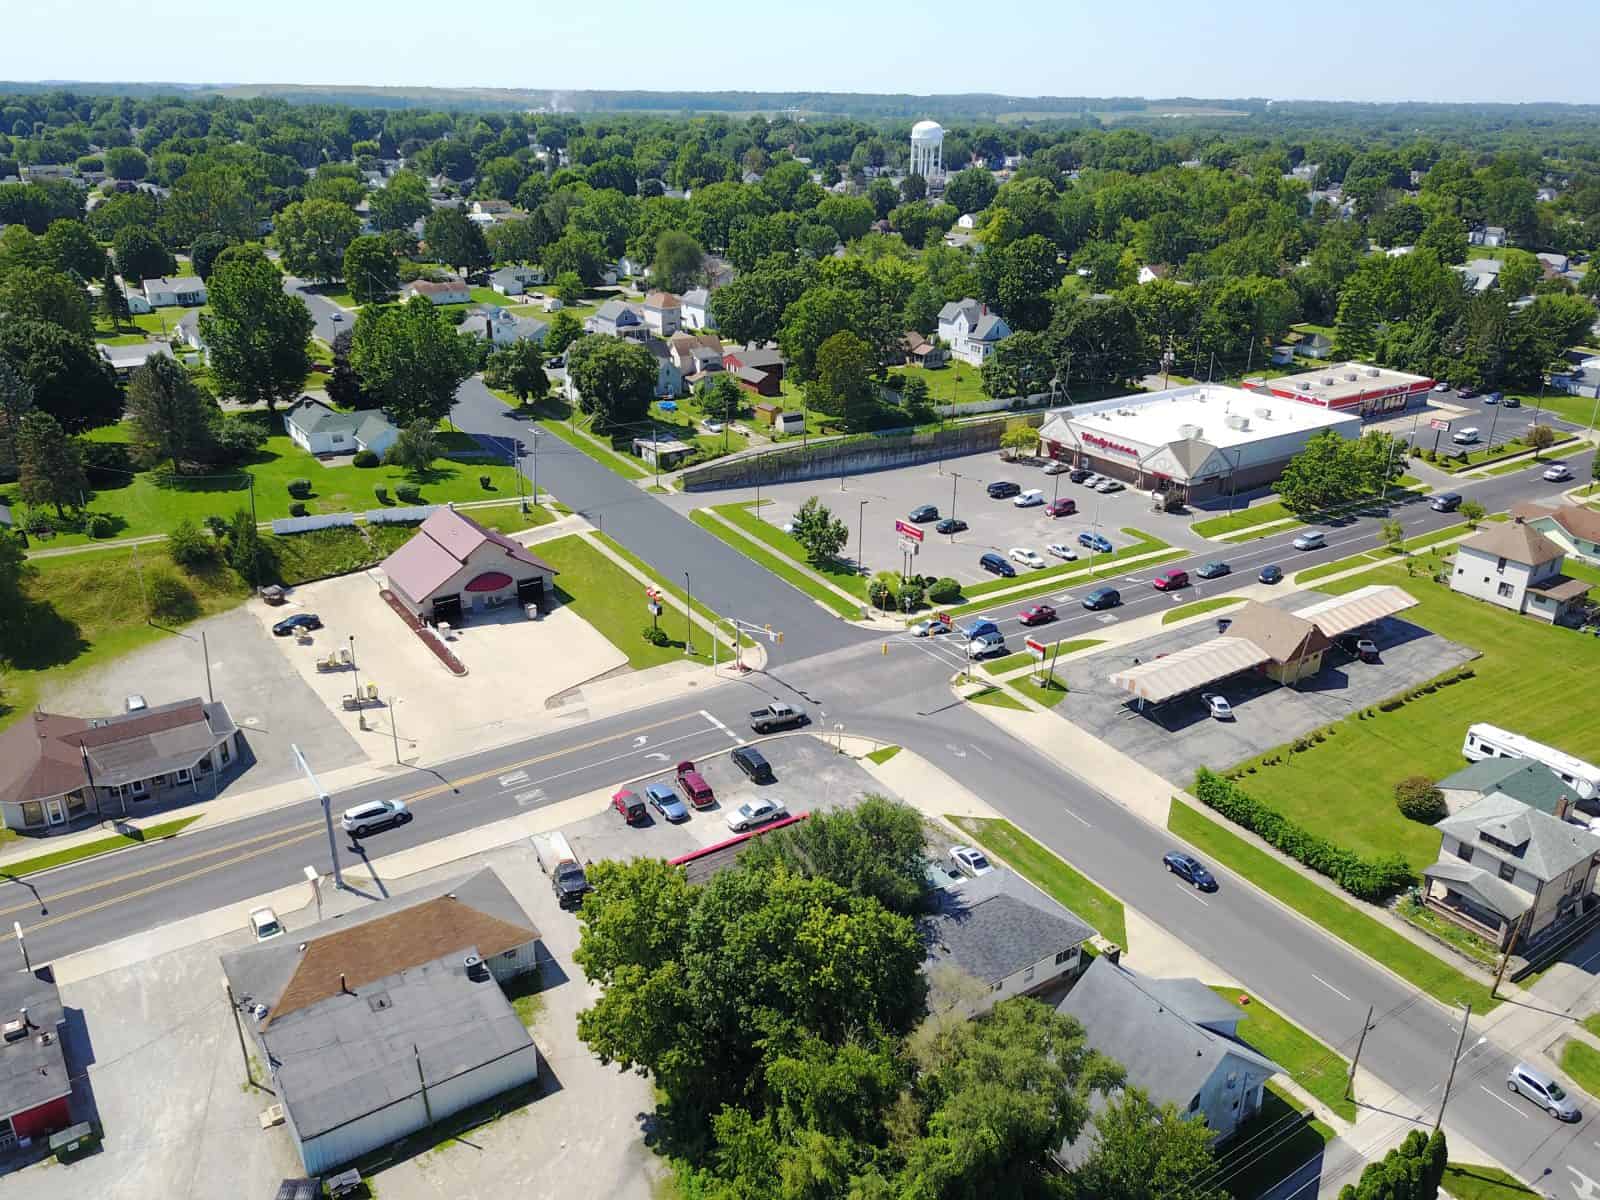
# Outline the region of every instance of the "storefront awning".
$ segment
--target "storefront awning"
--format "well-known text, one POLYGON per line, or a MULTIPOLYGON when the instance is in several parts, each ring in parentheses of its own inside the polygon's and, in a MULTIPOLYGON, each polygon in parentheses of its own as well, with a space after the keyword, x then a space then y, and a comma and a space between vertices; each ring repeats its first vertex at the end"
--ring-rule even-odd
POLYGON ((1410 593, 1395 585, 1373 585, 1295 611, 1295 615, 1315 623, 1329 639, 1370 624, 1383 618, 1415 606, 1418 602, 1410 593))

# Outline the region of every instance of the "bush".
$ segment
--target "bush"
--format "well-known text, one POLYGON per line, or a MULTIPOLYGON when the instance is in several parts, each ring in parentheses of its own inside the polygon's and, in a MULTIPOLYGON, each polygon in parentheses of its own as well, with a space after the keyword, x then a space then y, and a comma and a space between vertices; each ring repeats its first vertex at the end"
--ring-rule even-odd
POLYGON ((1423 776, 1410 776, 1399 781, 1394 789, 1397 806, 1402 815, 1412 820, 1431 825, 1447 815, 1447 809, 1442 792, 1431 780, 1423 776))
MULTIPOLYGON (((218 548, 215 538, 210 532, 203 531, 187 518, 179 521, 169 534, 167 546, 169 555, 175 564, 186 569, 195 569, 209 564, 217 558, 218 548)), ((210 517, 207 521, 208 526, 214 521, 225 529, 226 525, 220 518, 210 517)))
POLYGON ((352 465, 358 468, 372 468, 378 466, 380 462, 379 456, 369 449, 362 449, 353 456, 352 465))
POLYGON ((1197 773, 1194 794, 1201 802, 1242 827, 1257 834, 1270 845, 1337 883, 1341 888, 1360 899, 1377 903, 1411 885, 1413 878, 1408 864, 1396 854, 1370 861, 1307 830, 1242 791, 1232 782, 1204 768, 1197 773))
POLYGON ((227 520, 218 515, 213 514, 204 518, 204 526, 217 538, 221 538, 226 535, 228 528, 227 520))
POLYGON ((310 479, 299 478, 290 481, 287 485, 287 490, 291 496, 297 499, 305 499, 310 496, 312 488, 310 479))
POLYGON ((199 614, 200 606, 194 593, 185 582, 172 573, 163 571, 151 571, 146 582, 147 615, 150 619, 177 622, 190 620, 199 614))
POLYGON ((488 474, 481 474, 479 477, 480 486, 485 490, 492 490, 492 477, 488 474))
POLYGON ((419 486, 408 483, 396 485, 395 494, 400 501, 409 504, 415 504, 421 502, 421 492, 419 486))
POLYGON ((896 608, 896 596, 893 586, 886 580, 881 577, 876 577, 870 581, 868 589, 868 599, 873 606, 883 610, 896 608))
POLYGON ((85 532, 90 538, 99 539, 111 537, 116 533, 116 523, 110 515, 102 513, 89 514, 85 524, 85 532))
POLYGON ((669 638, 665 631, 654 625, 643 627, 642 635, 645 640, 658 647, 663 647, 669 644, 669 638))
POLYGON ((380 504, 387 506, 392 504, 387 486, 379 485, 374 487, 374 493, 376 498, 380 504))
POLYGON ((309 514, 305 503, 300 501, 295 501, 291 503, 289 510, 292 517, 303 517, 309 514))
POLYGON ((941 577, 934 581, 927 589, 927 597, 932 603, 939 604, 951 603, 959 599, 961 592, 961 584, 952 577, 941 577))

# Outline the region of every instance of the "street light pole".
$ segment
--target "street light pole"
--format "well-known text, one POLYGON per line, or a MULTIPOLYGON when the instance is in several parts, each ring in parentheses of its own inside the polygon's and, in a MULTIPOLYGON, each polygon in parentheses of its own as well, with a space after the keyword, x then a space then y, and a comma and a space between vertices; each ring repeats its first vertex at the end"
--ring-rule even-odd
POLYGON ((693 617, 692 602, 692 589, 689 571, 685 571, 686 593, 686 619, 685 656, 691 656, 695 653, 692 640, 693 617))
POLYGON ((865 574, 864 551, 864 508, 870 502, 864 498, 858 505, 858 544, 857 567, 858 573, 865 574))
POLYGON ((215 699, 209 662, 208 644, 206 638, 206 633, 203 629, 200 635, 207 685, 208 701, 214 703, 215 699))
POLYGON ((348 637, 353 676, 356 708, 358 713, 358 726, 362 731, 366 729, 363 700, 355 651, 355 638, 353 634, 348 637))
POLYGON ((392 695, 389 701, 389 709, 391 717, 391 730, 394 752, 395 765, 400 765, 401 761, 398 744, 397 721, 397 707, 401 698, 397 695, 392 695))
POLYGON ((345 889, 331 814, 331 797, 321 786, 302 753, 297 745, 291 743, 291 751, 296 763, 311 784, 322 807, 326 827, 335 886, 340 889, 345 889))
POLYGON ((1458 1065, 1462 1055, 1462 1047, 1468 1030, 1472 1007, 1469 1001, 1465 1007, 1458 1039, 1434 1127, 1435 1133, 1440 1129, 1458 1065))

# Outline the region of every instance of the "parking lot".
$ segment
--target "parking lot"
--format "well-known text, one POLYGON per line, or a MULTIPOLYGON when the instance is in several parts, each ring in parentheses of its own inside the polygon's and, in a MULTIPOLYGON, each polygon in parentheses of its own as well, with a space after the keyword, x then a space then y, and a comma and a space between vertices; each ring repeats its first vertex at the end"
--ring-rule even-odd
MULTIPOLYGON (((1147 493, 1131 488, 1105 495, 1069 481, 1068 475, 1045 475, 1042 461, 1005 462, 992 452, 913 467, 761 488, 761 517, 781 527, 808 497, 817 496, 850 530, 843 557, 863 562, 870 572, 901 567, 901 552, 895 524, 920 505, 935 505, 941 518, 952 515, 968 523, 968 530, 949 536, 936 533, 932 519, 920 525, 925 535, 912 569, 924 575, 949 576, 968 584, 994 578, 979 566, 980 555, 991 550, 1006 555, 1013 546, 1034 549, 1053 563, 1045 548, 1053 541, 1075 546, 1079 532, 1097 528, 1118 548, 1129 540, 1120 530, 1135 527, 1176 545, 1200 547, 1205 543, 1188 531, 1192 513, 1159 513, 1152 511, 1147 493), (1078 513, 1063 518, 1048 517, 1043 506, 1017 508, 1010 499, 990 500, 985 490, 989 482, 1014 481, 1024 490, 1041 489, 1046 502, 1058 497, 1077 501, 1078 513)), ((682 494, 671 501, 680 510, 756 500, 753 489, 682 494)), ((1025 576, 1029 568, 1017 566, 1019 576, 1025 576)))
POLYGON ((1538 409, 1536 405, 1524 403, 1517 407, 1486 403, 1482 394, 1465 399, 1453 391, 1430 393, 1427 408, 1373 425, 1400 438, 1408 438, 1421 449, 1434 448, 1436 437, 1439 451, 1485 448, 1502 445, 1511 438, 1523 434, 1536 423, 1551 426, 1559 431, 1578 428, 1550 411, 1538 409), (1452 435, 1469 426, 1479 429, 1479 439, 1466 447, 1452 444, 1452 435), (1433 431, 1428 423, 1434 419, 1449 421, 1449 431, 1433 431))
MULTIPOLYGON (((1212 720, 1200 692, 1139 713, 1127 693, 1107 680, 1113 672, 1216 637, 1217 626, 1209 621, 1066 663, 1058 672, 1070 690, 1058 712, 1097 738, 1102 739, 1179 786, 1187 786, 1199 766, 1224 769, 1375 703, 1478 657, 1475 650, 1440 637, 1401 619, 1385 618, 1369 633, 1379 648, 1380 662, 1365 664, 1338 650, 1327 652, 1321 671, 1291 688, 1250 671, 1201 689, 1227 698, 1237 715, 1233 721, 1212 720)), ((1300 609, 1323 598, 1319 592, 1301 592, 1272 601, 1275 607, 1300 609)))

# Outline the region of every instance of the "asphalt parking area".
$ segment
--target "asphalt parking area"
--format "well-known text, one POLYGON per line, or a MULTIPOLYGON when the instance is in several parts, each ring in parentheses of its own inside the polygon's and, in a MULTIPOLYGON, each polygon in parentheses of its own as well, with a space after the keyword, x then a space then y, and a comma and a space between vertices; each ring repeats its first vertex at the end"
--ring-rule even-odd
MULTIPOLYGON (((1393 616, 1365 633, 1378 643, 1380 662, 1365 664, 1335 649, 1326 654, 1322 671, 1290 689, 1252 671, 1209 685, 1199 692, 1141 712, 1132 707, 1128 694, 1107 680, 1113 672, 1216 637, 1216 625, 1208 621, 1067 663, 1058 671, 1070 690, 1058 713, 1179 786, 1187 786, 1199 766, 1223 770, 1478 657, 1476 651, 1393 616), (1225 696, 1236 712, 1234 721, 1212 720, 1201 693, 1225 696)), ((1272 601, 1275 607, 1299 609, 1323 599, 1321 593, 1301 592, 1272 601)))

